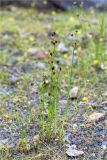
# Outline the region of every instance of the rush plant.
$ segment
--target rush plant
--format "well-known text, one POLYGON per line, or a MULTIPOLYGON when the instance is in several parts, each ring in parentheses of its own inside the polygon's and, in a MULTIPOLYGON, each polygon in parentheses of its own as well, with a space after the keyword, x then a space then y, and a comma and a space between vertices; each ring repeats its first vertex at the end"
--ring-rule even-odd
POLYGON ((41 92, 42 94, 41 99, 40 116, 40 136, 41 134, 44 138, 45 136, 47 140, 49 140, 53 137, 57 137, 55 136, 58 135, 59 131, 58 123, 58 119, 59 117, 57 112, 59 91, 60 81, 60 74, 61 68, 58 68, 55 63, 56 46, 58 42, 56 37, 56 33, 54 31, 51 36, 51 40, 52 48, 49 54, 49 62, 48 60, 49 66, 49 76, 48 74, 49 82, 47 86, 46 81, 46 75, 43 75, 42 83, 41 88, 41 92))

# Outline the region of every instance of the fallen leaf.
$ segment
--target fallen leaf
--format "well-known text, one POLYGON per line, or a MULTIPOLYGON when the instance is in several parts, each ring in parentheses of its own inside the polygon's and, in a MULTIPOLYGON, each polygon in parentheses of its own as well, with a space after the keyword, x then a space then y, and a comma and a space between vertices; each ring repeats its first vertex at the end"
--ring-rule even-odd
POLYGON ((98 65, 100 63, 99 60, 94 60, 93 63, 94 65, 98 65))
POLYGON ((104 118, 105 117, 105 113, 95 112, 93 113, 88 117, 88 121, 91 122, 95 122, 100 120, 104 118))
POLYGON ((32 36, 30 36, 28 40, 31 42, 32 42, 36 39, 32 36))
POLYGON ((4 114, 4 116, 7 120, 8 119, 11 117, 7 114, 4 114))
POLYGON ((77 98, 78 92, 78 87, 76 85, 75 87, 71 89, 70 94, 70 98, 77 98))
POLYGON ((68 54, 64 54, 63 57, 65 59, 69 58, 68 57, 68 54))
POLYGON ((82 101, 87 102, 89 101, 89 98, 88 97, 84 97, 83 96, 82 101))

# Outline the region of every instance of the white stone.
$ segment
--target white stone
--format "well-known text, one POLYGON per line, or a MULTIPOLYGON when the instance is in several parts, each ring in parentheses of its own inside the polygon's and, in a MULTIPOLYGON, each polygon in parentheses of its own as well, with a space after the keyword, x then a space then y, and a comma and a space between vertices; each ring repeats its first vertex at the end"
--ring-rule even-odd
POLYGON ((105 113, 95 112, 93 113, 88 117, 88 121, 90 122, 94 122, 98 121, 103 118, 105 117, 105 113))
POLYGON ((67 155, 71 157, 77 157, 83 155, 85 153, 82 151, 80 151, 76 149, 73 148, 75 147, 69 146, 68 150, 66 152, 67 155))

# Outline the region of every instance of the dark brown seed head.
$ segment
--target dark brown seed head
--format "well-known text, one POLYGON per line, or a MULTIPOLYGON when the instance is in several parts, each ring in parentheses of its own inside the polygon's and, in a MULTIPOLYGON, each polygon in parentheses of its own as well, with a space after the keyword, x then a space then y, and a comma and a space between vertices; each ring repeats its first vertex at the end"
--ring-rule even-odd
POLYGON ((51 42, 54 46, 56 44, 54 40, 51 41, 51 42))
POLYGON ((73 37, 73 34, 70 35, 73 37))
POLYGON ((49 91, 48 95, 50 96, 51 94, 49 91))
POLYGON ((55 36, 56 34, 56 32, 54 32, 53 31, 52 36, 55 36))
POLYGON ((52 56, 52 54, 54 53, 50 52, 50 56, 52 56))
POLYGON ((54 66, 50 69, 54 70, 56 68, 54 66))
POLYGON ((61 67, 59 69, 61 72, 61 67))

